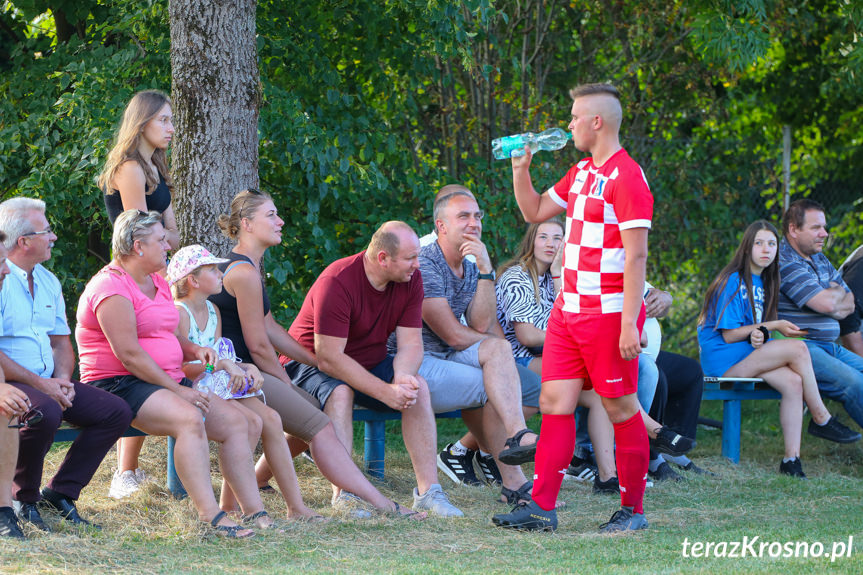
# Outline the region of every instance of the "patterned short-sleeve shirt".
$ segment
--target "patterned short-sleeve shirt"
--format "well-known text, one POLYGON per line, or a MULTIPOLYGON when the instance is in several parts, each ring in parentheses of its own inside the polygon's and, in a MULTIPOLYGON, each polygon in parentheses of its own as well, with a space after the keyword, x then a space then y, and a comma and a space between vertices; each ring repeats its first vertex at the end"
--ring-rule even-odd
POLYGON ((583 159, 547 192, 557 204, 566 209, 565 250, 563 264, 563 290, 555 304, 565 312, 594 314, 619 313, 623 308, 623 276, 625 257, 621 236, 621 230, 651 227, 653 200, 647 181, 640 166, 621 148, 599 168, 595 166, 591 158, 583 159))
POLYGON ((778 252, 780 281, 780 290, 778 302, 778 319, 785 319, 808 332, 806 339, 828 342, 833 342, 839 335, 839 322, 835 319, 806 306, 809 300, 822 291, 831 287, 831 282, 842 286, 846 292, 850 291, 844 282, 841 275, 832 265, 823 253, 813 254, 808 260, 799 254, 784 238, 780 243, 778 252))
POLYGON ((506 338, 512 346, 514 357, 531 357, 531 353, 516 337, 513 322, 529 323, 545 332, 554 302, 554 289, 551 274, 547 272, 538 278, 539 300, 538 302, 529 273, 520 265, 514 265, 506 270, 496 282, 497 316, 506 338))

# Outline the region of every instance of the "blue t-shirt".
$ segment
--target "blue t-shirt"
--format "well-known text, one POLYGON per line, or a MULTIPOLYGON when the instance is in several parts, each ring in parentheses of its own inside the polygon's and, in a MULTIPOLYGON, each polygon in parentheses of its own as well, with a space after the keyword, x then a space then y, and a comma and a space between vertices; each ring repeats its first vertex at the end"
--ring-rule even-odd
POLYGON ((720 377, 729 369, 749 355, 754 349, 747 339, 729 344, 724 341, 721 330, 732 329, 761 322, 763 313, 764 291, 760 276, 752 275, 753 291, 753 300, 756 308, 753 313, 747 294, 746 286, 736 271, 729 277, 724 289, 715 299, 715 304, 702 325, 698 327, 698 335, 702 368, 706 376, 720 377))

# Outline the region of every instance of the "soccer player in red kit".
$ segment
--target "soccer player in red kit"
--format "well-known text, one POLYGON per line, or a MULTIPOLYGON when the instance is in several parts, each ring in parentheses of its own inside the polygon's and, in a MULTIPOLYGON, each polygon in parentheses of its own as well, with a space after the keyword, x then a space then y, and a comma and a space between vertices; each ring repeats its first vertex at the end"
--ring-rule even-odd
POLYGON ((515 507, 511 513, 495 515, 492 520, 497 526, 531 530, 555 530, 558 524, 554 504, 574 449, 575 435, 574 412, 581 389, 596 389, 615 428, 616 458, 622 505, 600 529, 604 532, 632 531, 648 527, 642 507, 649 456, 649 440, 636 397, 640 335, 645 316, 642 299, 647 255, 647 238, 653 211, 653 198, 642 170, 618 142, 622 111, 617 89, 607 84, 586 84, 573 89, 570 129, 576 148, 591 155, 574 165, 558 183, 541 195, 534 190, 529 170, 531 153, 512 159, 514 190, 519 207, 527 222, 542 222, 565 210, 566 230, 562 288, 551 313, 544 346, 540 406, 543 417, 535 464, 535 481, 531 502, 515 507))

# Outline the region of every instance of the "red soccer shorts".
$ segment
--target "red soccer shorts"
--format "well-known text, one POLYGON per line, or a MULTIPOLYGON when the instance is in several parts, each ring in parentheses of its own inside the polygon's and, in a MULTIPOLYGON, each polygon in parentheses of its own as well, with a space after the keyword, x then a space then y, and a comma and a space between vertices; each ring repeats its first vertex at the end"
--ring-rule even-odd
MULTIPOLYGON (((584 379, 583 389, 594 388, 600 396, 611 398, 621 397, 636 392, 638 383, 638 360, 623 360, 619 348, 621 313, 599 314, 577 314, 564 312, 556 307, 551 310, 543 350, 542 381, 574 379, 584 379)), ((640 334, 645 318, 645 310, 643 305, 636 323, 640 334)))

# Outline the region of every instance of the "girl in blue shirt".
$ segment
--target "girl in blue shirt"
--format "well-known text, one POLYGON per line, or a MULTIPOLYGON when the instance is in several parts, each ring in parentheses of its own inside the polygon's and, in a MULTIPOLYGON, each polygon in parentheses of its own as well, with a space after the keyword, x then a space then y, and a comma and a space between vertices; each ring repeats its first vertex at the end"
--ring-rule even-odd
POLYGON ((778 331, 786 337, 801 337, 807 334, 789 321, 776 319, 779 287, 779 275, 777 258, 778 232, 768 221, 759 220, 747 227, 742 240, 731 261, 709 287, 698 323, 698 335, 701 352, 701 360, 705 375, 717 377, 759 378, 781 393, 780 418, 785 444, 785 457, 780 466, 780 472, 797 477, 805 477, 799 457, 803 407, 804 400, 812 415, 808 430, 810 434, 841 443, 853 442, 861 438, 860 434, 852 431, 831 416, 820 397, 809 353, 803 341, 795 339, 769 339, 769 331, 778 331))

